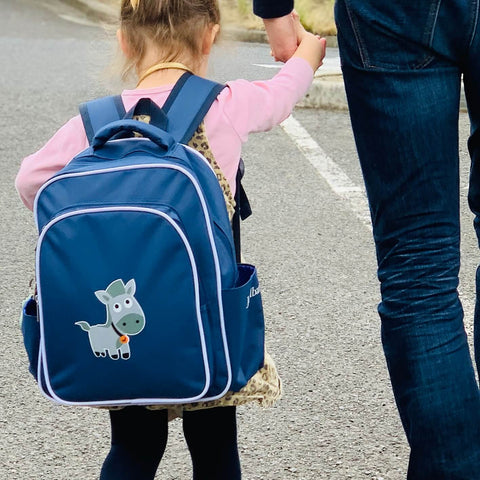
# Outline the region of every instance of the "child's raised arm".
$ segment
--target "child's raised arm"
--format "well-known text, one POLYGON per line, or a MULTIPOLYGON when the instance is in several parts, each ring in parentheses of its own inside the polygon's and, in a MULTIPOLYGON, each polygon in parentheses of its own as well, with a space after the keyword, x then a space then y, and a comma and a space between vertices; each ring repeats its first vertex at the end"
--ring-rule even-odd
POLYGON ((293 56, 302 58, 308 62, 312 68, 314 72, 322 65, 326 49, 326 40, 306 31, 300 22, 298 14, 294 11, 292 13, 297 34, 298 47, 293 56))

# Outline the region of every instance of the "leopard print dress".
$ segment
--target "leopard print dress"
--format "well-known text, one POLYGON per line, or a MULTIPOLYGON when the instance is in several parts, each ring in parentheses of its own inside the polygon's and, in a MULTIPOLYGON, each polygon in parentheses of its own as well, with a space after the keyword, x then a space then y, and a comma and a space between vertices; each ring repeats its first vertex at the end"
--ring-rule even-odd
MULTIPOLYGON (((282 384, 275 365, 270 355, 265 350, 264 364, 242 389, 236 392, 229 391, 222 397, 216 400, 207 401, 178 405, 157 405, 147 406, 146 408, 154 410, 161 409, 169 409, 169 420, 182 416, 182 412, 186 410, 190 411, 221 406, 237 406, 252 402, 264 407, 272 406, 280 397, 282 393, 282 384)), ((231 220, 233 216, 235 205, 235 201, 228 182, 222 171, 213 156, 205 131, 203 121, 188 144, 204 156, 209 162, 216 174, 223 191, 230 219, 231 220)), ((149 122, 142 116, 141 120, 149 122)))

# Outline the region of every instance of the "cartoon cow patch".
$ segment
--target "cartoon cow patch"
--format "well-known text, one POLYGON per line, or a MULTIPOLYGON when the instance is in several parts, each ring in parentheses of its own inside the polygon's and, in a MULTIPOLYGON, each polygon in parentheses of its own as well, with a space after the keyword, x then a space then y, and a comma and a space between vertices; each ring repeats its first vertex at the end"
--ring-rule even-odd
POLYGON ((121 279, 116 279, 104 290, 94 292, 99 301, 105 304, 107 319, 105 324, 91 325, 85 321, 80 321, 75 323, 88 333, 91 348, 94 355, 98 357, 109 357, 115 360, 121 358, 126 360, 130 358, 130 337, 139 334, 145 327, 145 315, 140 305, 134 296, 136 289, 135 279, 131 279, 125 285, 121 279))

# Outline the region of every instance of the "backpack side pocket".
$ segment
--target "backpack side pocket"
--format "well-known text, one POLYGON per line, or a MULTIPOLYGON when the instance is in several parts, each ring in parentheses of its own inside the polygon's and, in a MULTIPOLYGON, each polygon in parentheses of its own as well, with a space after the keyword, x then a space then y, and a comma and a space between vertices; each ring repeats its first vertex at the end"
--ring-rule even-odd
POLYGON ((256 268, 252 265, 238 264, 239 275, 236 287, 223 290, 222 294, 226 329, 233 377, 230 391, 239 391, 249 380, 264 364, 264 346, 265 336, 263 308, 256 268))
POLYGON ((33 297, 29 297, 23 302, 21 316, 21 328, 24 344, 29 361, 29 371, 37 381, 38 360, 40 337, 40 327, 37 314, 37 303, 33 297))

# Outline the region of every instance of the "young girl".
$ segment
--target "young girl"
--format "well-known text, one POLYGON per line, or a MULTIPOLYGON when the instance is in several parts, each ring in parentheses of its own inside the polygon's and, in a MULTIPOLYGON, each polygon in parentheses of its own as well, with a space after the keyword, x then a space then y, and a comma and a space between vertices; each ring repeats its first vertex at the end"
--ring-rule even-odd
MULTIPOLYGON (((236 406, 253 401, 265 406, 272 405, 280 395, 280 381, 271 358, 266 354, 264 367, 238 392, 230 392, 219 400, 172 407, 132 407, 110 410, 112 436, 111 449, 102 467, 101 480, 153 480, 166 446, 169 418, 182 415, 185 438, 191 455, 194 480, 236 480, 241 478, 236 426, 236 406)), ((138 77, 137 88, 123 91, 122 97, 126 110, 130 110, 141 98, 148 97, 161 107, 176 82, 186 70, 202 76, 206 73, 209 54, 219 31, 219 10, 216 0, 122 0, 118 41, 126 59, 124 76, 133 71, 138 77)), ((295 54, 272 80, 249 82, 242 80, 230 81, 213 104, 190 144, 203 152, 223 179, 227 204, 234 194, 235 178, 239 163, 242 144, 251 132, 266 131, 279 124, 290 114, 296 103, 307 91, 312 81, 314 71, 320 66, 325 53, 325 40, 308 33, 302 27, 297 16, 293 13, 298 37, 298 48, 295 54)), ((40 186, 68 163, 70 159, 89 146, 80 115, 76 116, 60 129, 42 149, 24 160, 16 179, 16 187, 25 205, 32 210, 35 196, 40 186)))

